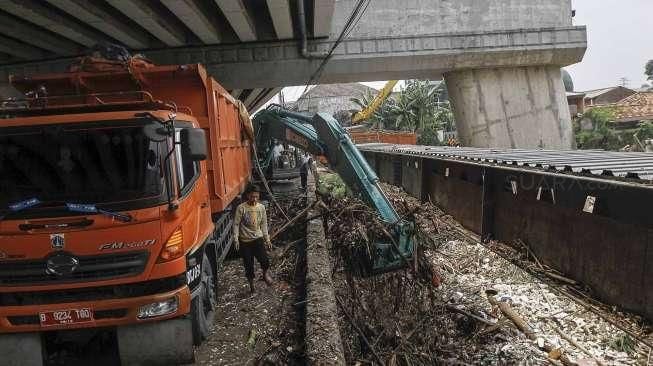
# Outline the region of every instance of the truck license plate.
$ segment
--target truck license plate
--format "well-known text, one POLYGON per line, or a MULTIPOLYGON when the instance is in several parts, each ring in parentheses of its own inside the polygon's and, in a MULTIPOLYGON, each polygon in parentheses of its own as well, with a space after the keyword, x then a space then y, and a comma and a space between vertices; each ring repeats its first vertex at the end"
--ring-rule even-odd
POLYGON ((51 311, 43 312, 39 313, 40 323, 42 327, 63 325, 85 323, 93 321, 93 313, 90 308, 84 308, 80 309, 74 309, 51 311))

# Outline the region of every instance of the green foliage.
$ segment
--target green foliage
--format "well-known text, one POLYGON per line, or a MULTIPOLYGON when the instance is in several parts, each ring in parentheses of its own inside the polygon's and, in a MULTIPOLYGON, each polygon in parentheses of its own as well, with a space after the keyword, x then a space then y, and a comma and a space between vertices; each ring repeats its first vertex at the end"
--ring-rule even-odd
POLYGON ((336 199, 340 199, 343 198, 349 194, 349 190, 340 177, 336 174, 331 173, 329 174, 320 174, 317 188, 318 192, 323 195, 330 195, 336 199))
POLYGON ((638 130, 636 132, 637 136, 640 140, 653 139, 653 121, 645 121, 647 122, 643 122, 638 126, 638 130))
POLYGON ((435 146, 442 145, 442 143, 439 139, 438 137, 437 130, 436 130, 432 128, 428 128, 428 129, 423 130, 418 137, 417 142, 420 145, 435 146))
MULTIPOLYGON (((450 131, 455 128, 454 117, 449 104, 440 102, 440 95, 447 92, 445 83, 436 84, 426 80, 408 80, 400 92, 385 100, 381 105, 366 122, 371 128, 417 132, 420 136, 419 143, 433 145, 441 144, 437 137, 437 131, 444 129, 450 131)), ((354 98, 350 100, 362 109, 369 105, 374 98, 373 94, 367 93, 358 98, 354 98)))
POLYGON ((589 118, 594 124, 594 131, 604 131, 609 128, 608 123, 614 120, 615 116, 614 109, 607 107, 595 107, 587 111, 583 116, 585 118, 589 118))
POLYGON ((591 109, 584 114, 582 118, 587 118, 592 121, 594 128, 590 131, 580 131, 579 123, 575 123, 577 148, 582 149, 592 149, 619 150, 628 145, 637 145, 636 137, 641 142, 648 139, 653 139, 653 121, 645 121, 640 123, 637 127, 624 130, 616 130, 610 126, 610 122, 614 120, 614 111, 606 107, 599 107, 591 109))
MULTIPOLYGON (((392 129, 390 125, 386 125, 386 122, 391 120, 389 115, 389 111, 386 107, 386 105, 391 98, 387 98, 364 123, 374 129, 392 129)), ((369 105, 371 104, 375 97, 375 95, 368 90, 364 94, 357 98, 351 98, 350 101, 357 105, 361 110, 365 109, 369 105)))
POLYGON ((653 60, 650 60, 646 63, 645 68, 645 74, 647 75, 648 79, 649 80, 653 80, 653 60))
POLYGON ((577 131, 576 136, 576 141, 578 149, 594 149, 617 150, 623 147, 622 141, 614 130, 609 126, 609 122, 614 121, 614 113, 613 109, 605 107, 595 107, 586 112, 582 118, 591 120, 594 127, 592 131, 577 131))

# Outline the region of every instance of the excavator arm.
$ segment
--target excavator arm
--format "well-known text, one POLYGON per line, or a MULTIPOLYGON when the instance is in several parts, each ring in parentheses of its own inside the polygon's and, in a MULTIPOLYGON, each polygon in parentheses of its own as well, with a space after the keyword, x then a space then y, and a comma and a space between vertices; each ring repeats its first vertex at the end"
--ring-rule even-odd
POLYGON ((272 138, 283 141, 316 155, 324 156, 332 169, 336 172, 350 189, 378 212, 381 219, 390 225, 392 238, 386 242, 374 242, 374 250, 365 261, 364 273, 372 274, 385 272, 403 267, 410 262, 414 249, 414 224, 401 219, 379 185, 379 179, 341 125, 332 117, 323 113, 318 113, 312 116, 286 110, 275 104, 254 115, 253 123, 258 144, 264 144, 272 138))
POLYGON ((398 80, 389 80, 370 103, 367 107, 356 113, 352 118, 352 125, 355 125, 370 118, 374 113, 390 95, 393 89, 398 82, 398 80))

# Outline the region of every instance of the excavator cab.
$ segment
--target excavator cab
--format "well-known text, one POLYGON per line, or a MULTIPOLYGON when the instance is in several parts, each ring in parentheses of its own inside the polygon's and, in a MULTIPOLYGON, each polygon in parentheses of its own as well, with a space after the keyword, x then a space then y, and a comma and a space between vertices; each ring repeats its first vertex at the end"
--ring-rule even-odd
POLYGON ((354 193, 376 210, 380 217, 386 224, 389 235, 373 244, 373 249, 358 251, 356 261, 361 264, 356 272, 363 276, 367 276, 396 270, 407 266, 411 263, 415 248, 415 224, 400 217, 379 185, 379 179, 343 128, 333 117, 323 113, 318 113, 311 116, 286 110, 277 105, 272 105, 254 116, 253 121, 257 145, 266 144, 272 139, 284 141, 312 154, 325 157, 331 169, 335 171, 354 193))

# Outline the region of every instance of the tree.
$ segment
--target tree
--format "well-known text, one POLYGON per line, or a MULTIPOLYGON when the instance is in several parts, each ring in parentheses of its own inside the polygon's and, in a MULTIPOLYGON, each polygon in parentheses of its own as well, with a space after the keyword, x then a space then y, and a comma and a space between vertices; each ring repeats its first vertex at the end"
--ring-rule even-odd
MULTIPOLYGON (((400 92, 386 99, 366 122, 371 128, 379 128, 415 132, 420 134, 420 143, 430 145, 439 144, 437 131, 444 129, 451 131, 455 128, 454 118, 449 103, 440 101, 440 95, 446 93, 446 87, 443 82, 438 84, 427 80, 407 80, 400 92)), ((353 98, 350 100, 362 109, 369 105, 375 95, 366 93, 357 98, 353 98)))
MULTIPOLYGON (((388 114, 389 112, 388 108, 386 104, 390 98, 388 98, 374 112, 367 120, 362 123, 373 129, 391 129, 388 123, 391 119, 388 114)), ((357 105, 361 110, 365 109, 374 100, 375 96, 368 90, 358 98, 351 98, 350 101, 357 105)), ((351 115, 353 116, 356 112, 351 115)))
POLYGON ((594 149, 617 150, 623 146, 622 142, 617 133, 608 124, 614 120, 614 110, 607 107, 594 107, 584 113, 583 117, 592 121, 593 127, 592 131, 579 131, 576 135, 576 141, 579 149, 594 149))
POLYGON ((352 112, 348 110, 337 110, 333 115, 334 119, 335 119, 343 126, 351 126, 352 112))
POLYGON ((653 80, 653 60, 650 60, 646 63, 645 68, 645 74, 647 75, 647 79, 649 80, 653 80))

